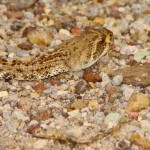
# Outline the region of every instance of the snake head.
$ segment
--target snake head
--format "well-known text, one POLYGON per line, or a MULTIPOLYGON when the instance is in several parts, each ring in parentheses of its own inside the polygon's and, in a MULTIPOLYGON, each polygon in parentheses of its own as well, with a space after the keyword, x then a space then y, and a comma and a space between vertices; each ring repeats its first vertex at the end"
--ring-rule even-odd
POLYGON ((97 36, 97 38, 98 39, 94 40, 94 44, 95 46, 93 47, 92 56, 94 60, 97 60, 106 54, 112 47, 114 43, 114 37, 112 31, 109 30, 103 27, 103 28, 98 30, 96 29, 93 30, 93 32, 95 32, 97 36))

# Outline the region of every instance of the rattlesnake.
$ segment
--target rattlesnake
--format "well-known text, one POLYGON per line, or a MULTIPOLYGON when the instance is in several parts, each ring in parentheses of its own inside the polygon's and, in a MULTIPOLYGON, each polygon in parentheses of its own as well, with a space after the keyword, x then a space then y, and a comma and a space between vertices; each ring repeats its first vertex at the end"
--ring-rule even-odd
POLYGON ((112 47, 114 39, 113 34, 111 31, 103 27, 104 28, 98 29, 91 29, 88 31, 81 34, 81 35, 65 41, 57 47, 54 51, 50 51, 38 57, 34 60, 30 62, 23 62, 19 60, 15 60, 9 61, 2 59, 0 61, 0 79, 8 79, 27 80, 42 79, 50 77, 58 74, 63 72, 74 71, 78 71, 86 68, 92 65, 104 55, 108 52, 108 50, 112 47))

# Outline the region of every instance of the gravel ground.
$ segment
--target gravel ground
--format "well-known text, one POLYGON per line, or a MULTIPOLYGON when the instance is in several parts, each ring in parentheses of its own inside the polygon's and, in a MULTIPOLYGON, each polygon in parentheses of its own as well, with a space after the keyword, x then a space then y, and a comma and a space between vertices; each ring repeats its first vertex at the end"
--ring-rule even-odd
POLYGON ((5 150, 58 150, 100 150, 150 150, 150 8, 150 0, 134 0, 130 1, 126 0, 90 0, 32 0, 28 2, 24 0, 0 0, 0 58, 15 59, 19 58, 25 61, 29 61, 44 52, 51 50, 64 41, 78 35, 85 29, 90 27, 95 28, 98 26, 104 26, 113 32, 115 39, 113 49, 93 66, 79 72, 69 72, 41 81, 20 81, 12 80, 8 81, 0 80, 0 149, 5 150))

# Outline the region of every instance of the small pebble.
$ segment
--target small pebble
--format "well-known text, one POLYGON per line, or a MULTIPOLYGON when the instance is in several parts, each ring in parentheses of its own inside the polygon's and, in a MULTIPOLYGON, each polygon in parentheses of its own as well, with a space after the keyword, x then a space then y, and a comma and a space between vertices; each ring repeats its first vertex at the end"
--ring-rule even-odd
POLYGON ((0 91, 0 98, 5 97, 9 96, 8 95, 8 92, 6 91, 0 91))
POLYGON ((142 129, 146 132, 150 133, 150 120, 142 120, 141 122, 140 120, 140 125, 142 129))
POLYGON ((123 76, 121 75, 116 75, 112 80, 112 84, 116 86, 120 85, 121 84, 123 80, 123 76))
POLYGON ((100 24, 100 25, 104 25, 105 21, 104 23, 104 19, 96 17, 94 20, 94 22, 100 24))
POLYGON ((89 102, 88 106, 90 110, 94 110, 98 109, 99 105, 97 100, 93 100, 89 101, 89 102))
POLYGON ((77 109, 69 112, 68 113, 69 117, 72 117, 70 118, 75 117, 80 115, 80 113, 78 109, 77 109))
POLYGON ((32 49, 32 45, 28 42, 23 42, 19 44, 18 47, 24 50, 31 50, 32 49))
POLYGON ((105 124, 109 124, 111 122, 117 122, 118 123, 121 118, 121 114, 117 113, 112 113, 114 112, 110 113, 106 116, 104 120, 105 124))
POLYGON ((87 107, 89 103, 89 101, 87 100, 80 100, 75 102, 71 105, 71 109, 72 108, 80 110, 83 108, 87 107))
POLYGON ((31 120, 29 124, 28 125, 28 126, 37 125, 38 123, 38 121, 36 120, 31 120))
POLYGON ((98 73, 90 71, 89 72, 85 72, 83 76, 83 79, 87 81, 87 82, 91 82, 95 83, 96 82, 100 82, 101 80, 101 79, 98 73))
POLYGON ((31 98, 38 98, 39 96, 39 94, 35 92, 34 93, 30 93, 31 98))
POLYGON ((32 48, 34 49, 30 50, 30 54, 34 56, 38 56, 40 54, 40 50, 37 48, 32 48))
POLYGON ((67 135, 70 137, 78 138, 82 136, 80 135, 83 135, 84 131, 84 127, 80 126, 82 127, 74 127, 67 130, 67 135))
POLYGON ((7 56, 8 53, 3 51, 0 51, 0 57, 4 57, 7 56))
POLYGON ((62 29, 59 30, 59 35, 60 39, 64 41, 65 40, 66 40, 70 39, 71 35, 71 34, 68 30, 62 29))
POLYGON ((33 148, 36 149, 45 149, 43 148, 47 145, 48 141, 49 140, 41 139, 39 140, 38 140, 33 144, 33 148))
POLYGON ((62 43, 62 41, 58 39, 54 40, 51 42, 51 47, 55 48, 56 47, 62 43))
POLYGON ((123 95, 127 101, 128 100, 129 100, 134 91, 134 88, 129 86, 125 86, 121 89, 123 89, 123 95))
POLYGON ((31 88, 33 88, 39 95, 41 93, 46 89, 43 83, 40 83, 38 84, 31 88))
POLYGON ((28 52, 23 50, 21 50, 17 52, 17 56, 20 57, 29 57, 30 56, 28 52))
POLYGON ((102 78, 102 82, 103 81, 109 80, 109 77, 106 73, 102 72, 101 71, 100 76, 102 78))
POLYGON ((31 119, 27 116, 25 116, 21 110, 15 110, 13 113, 14 117, 15 117, 19 120, 25 121, 29 121, 31 119))
POLYGON ((139 62, 146 56, 150 56, 150 52, 148 51, 143 52, 145 51, 140 51, 134 54, 134 61, 135 59, 138 63, 139 62))
POLYGON ((27 37, 27 38, 31 44, 41 45, 42 46, 46 46, 50 45, 51 41, 53 40, 53 36, 51 32, 50 33, 49 29, 43 28, 31 28, 33 29, 28 30, 30 29, 25 29, 26 31, 26 34, 25 32, 24 30, 24 35, 25 33, 27 37))
POLYGON ((30 12, 22 12, 24 13, 24 17, 28 19, 32 19, 30 20, 34 19, 34 14, 30 12))
POLYGON ((15 54, 13 53, 9 53, 8 58, 14 58, 15 54))
POLYGON ((89 8, 91 9, 89 11, 91 12, 87 14, 88 16, 93 17, 98 15, 99 8, 96 6, 94 6, 89 8))
POLYGON ((81 32, 80 28, 76 27, 75 27, 71 29, 72 34, 75 36, 79 36, 81 32))
POLYGON ((137 94, 133 94, 130 99, 128 103, 127 110, 129 112, 136 111, 140 111, 142 109, 149 107, 150 103, 150 99, 149 99, 148 95, 141 93, 137 94))

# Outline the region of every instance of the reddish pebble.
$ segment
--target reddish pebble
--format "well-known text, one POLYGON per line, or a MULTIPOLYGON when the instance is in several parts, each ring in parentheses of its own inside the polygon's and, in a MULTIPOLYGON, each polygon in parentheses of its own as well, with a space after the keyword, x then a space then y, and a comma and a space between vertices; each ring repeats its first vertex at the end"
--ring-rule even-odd
POLYGON ((51 80, 50 81, 51 85, 58 85, 59 84, 59 80, 53 79, 51 80))
POLYGON ((99 82, 102 80, 97 72, 94 72, 91 71, 84 73, 83 78, 85 80, 88 82, 94 82, 92 83, 99 82))
POLYGON ((40 94, 41 93, 46 89, 43 83, 40 83, 33 87, 33 88, 36 92, 40 94))
POLYGON ((138 119, 139 113, 137 112, 129 112, 128 114, 128 118, 131 120, 136 119, 138 119))
POLYGON ((32 125, 27 129, 27 133, 32 134, 36 133, 35 132, 39 127, 39 125, 35 124, 37 125, 32 125))
POLYGON ((34 120, 40 121, 43 120, 48 120, 48 119, 53 117, 52 110, 48 109, 44 109, 46 110, 40 110, 36 112, 36 114, 31 117, 33 121, 34 120))
POLYGON ((75 36, 79 36, 81 32, 80 29, 81 28, 75 27, 71 29, 71 33, 75 36))
POLYGON ((127 44, 131 46, 137 45, 137 42, 132 41, 128 41, 127 44))

